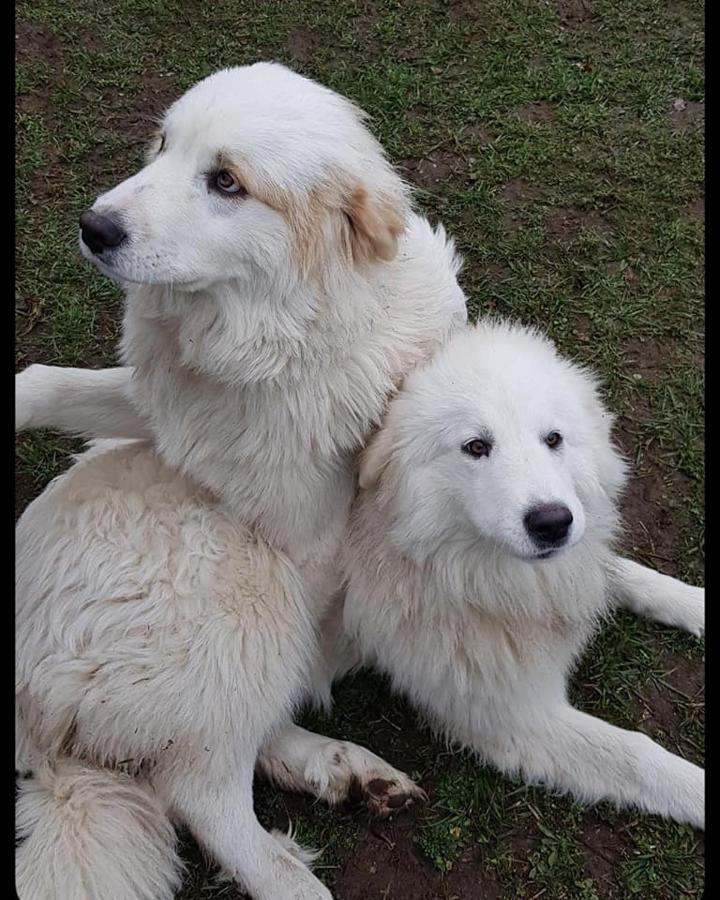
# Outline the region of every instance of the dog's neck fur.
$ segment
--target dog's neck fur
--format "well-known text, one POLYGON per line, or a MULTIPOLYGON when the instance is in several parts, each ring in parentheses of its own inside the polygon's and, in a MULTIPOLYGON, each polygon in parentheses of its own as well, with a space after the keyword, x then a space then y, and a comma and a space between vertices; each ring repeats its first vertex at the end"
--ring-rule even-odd
POLYGON ((353 459, 382 415, 387 398, 410 368, 425 358, 464 322, 464 298, 454 278, 458 267, 442 235, 435 237, 424 220, 417 220, 396 261, 368 266, 365 271, 337 268, 312 282, 279 284, 260 278, 255 285, 228 283, 188 294, 168 287, 133 286, 128 289, 122 346, 123 361, 135 368, 134 401, 150 423, 160 454, 220 498, 237 520, 257 527, 264 537, 300 563, 333 553, 344 529, 354 491, 353 459))
POLYGON ((393 518, 388 506, 393 497, 381 482, 361 493, 355 506, 347 546, 352 548, 345 561, 354 597, 360 598, 353 605, 364 605, 368 618, 373 620, 372 609, 396 605, 403 608, 395 611, 398 620, 431 622, 434 615, 449 616, 456 622, 460 641, 467 616, 484 616, 511 632, 562 634, 561 645, 572 650, 567 658, 568 667, 606 612, 610 601, 605 574, 612 558, 612 544, 618 527, 616 511, 610 503, 589 521, 581 542, 548 561, 519 563, 516 558, 492 543, 463 532, 448 534, 422 559, 412 559, 394 540, 393 518), (388 583, 389 572, 398 585, 388 583))

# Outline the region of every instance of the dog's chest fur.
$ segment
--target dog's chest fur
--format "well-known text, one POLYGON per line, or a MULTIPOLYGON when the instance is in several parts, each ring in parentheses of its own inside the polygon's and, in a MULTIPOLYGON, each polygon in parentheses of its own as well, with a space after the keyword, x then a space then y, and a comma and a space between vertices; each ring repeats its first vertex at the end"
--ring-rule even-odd
POLYGON ((448 261, 451 252, 442 235, 435 240, 436 274, 432 275, 433 259, 406 251, 396 263, 385 267, 383 284, 351 281, 331 297, 300 296, 268 310, 258 298, 208 293, 171 295, 166 289, 140 287, 128 293, 123 344, 124 361, 136 368, 133 384, 134 403, 149 421, 161 456, 222 499, 238 521, 260 528, 265 537, 300 563, 332 557, 346 524, 354 489, 353 459, 382 414, 388 397, 405 373, 435 350, 465 318, 464 299, 448 261))
POLYGON ((371 489, 359 498, 343 553, 347 585, 344 614, 345 629, 358 643, 364 661, 377 666, 391 677, 393 684, 427 714, 441 733, 470 746, 487 710, 521 681, 539 691, 544 683, 562 684, 608 608, 609 600, 605 572, 611 552, 602 537, 587 532, 583 542, 547 564, 534 565, 475 552, 459 553, 441 548, 431 562, 419 564, 405 557, 390 539, 385 515, 375 504, 376 493, 371 489))

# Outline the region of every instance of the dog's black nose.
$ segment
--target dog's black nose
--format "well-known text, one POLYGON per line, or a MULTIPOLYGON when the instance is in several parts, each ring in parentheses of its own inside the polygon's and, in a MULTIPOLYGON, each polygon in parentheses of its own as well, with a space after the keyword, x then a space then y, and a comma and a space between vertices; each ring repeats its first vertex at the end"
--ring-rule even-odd
POLYGON ((94 254, 98 254, 107 249, 116 248, 127 238, 127 234, 119 224, 109 216, 86 210, 80 217, 80 224, 82 240, 94 254))
POLYGON ((533 508, 526 515, 524 519, 525 528, 530 536, 536 543, 546 545, 558 544, 565 540, 568 534, 573 518, 571 511, 565 506, 560 504, 548 504, 533 508))

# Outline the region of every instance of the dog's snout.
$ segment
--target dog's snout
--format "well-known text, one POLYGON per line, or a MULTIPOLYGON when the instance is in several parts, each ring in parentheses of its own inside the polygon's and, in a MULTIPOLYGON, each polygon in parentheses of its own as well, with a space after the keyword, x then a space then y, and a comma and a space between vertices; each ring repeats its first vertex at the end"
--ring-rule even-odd
POLYGON ((106 214, 102 214, 91 211, 86 211, 80 217, 80 225, 82 240, 94 254, 99 254, 108 249, 113 249, 117 247, 127 238, 127 234, 117 220, 106 214))
POLYGON ((545 504, 531 509, 526 515, 524 520, 525 528, 532 539, 537 543, 543 545, 551 545, 558 544, 566 539, 573 520, 573 516, 569 508, 561 504, 545 504))

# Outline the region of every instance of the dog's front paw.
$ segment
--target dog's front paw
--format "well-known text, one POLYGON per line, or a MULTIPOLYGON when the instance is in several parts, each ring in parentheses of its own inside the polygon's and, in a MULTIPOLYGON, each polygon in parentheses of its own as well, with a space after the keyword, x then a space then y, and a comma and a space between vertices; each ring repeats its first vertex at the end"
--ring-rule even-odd
POLYGON ((348 800, 353 803, 364 805, 374 817, 385 818, 405 810, 415 803, 426 799, 426 793, 406 775, 363 747, 344 741, 329 741, 327 745, 309 761, 305 773, 306 782, 315 786, 317 795, 332 803, 348 800))

